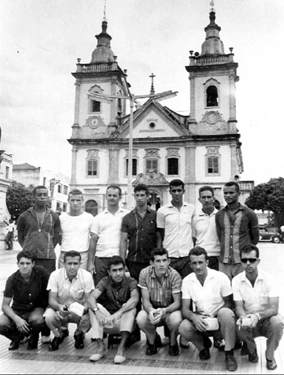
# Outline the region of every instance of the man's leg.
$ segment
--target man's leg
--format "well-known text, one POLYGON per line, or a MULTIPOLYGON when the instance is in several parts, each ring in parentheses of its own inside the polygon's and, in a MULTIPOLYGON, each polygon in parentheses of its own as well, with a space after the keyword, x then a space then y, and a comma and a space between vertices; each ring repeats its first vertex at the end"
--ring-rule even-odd
POLYGON ((273 316, 270 318, 261 320, 258 324, 259 328, 258 329, 261 336, 263 336, 267 337, 267 343, 265 355, 266 355, 266 359, 271 361, 274 360, 274 353, 277 348, 278 348, 279 344, 280 341, 283 335, 283 320, 280 314, 273 316))
POLYGON ((44 267, 45 269, 49 274, 50 276, 51 272, 52 272, 56 270, 56 259, 44 259, 36 258, 35 261, 35 265, 44 267))
POLYGON ((23 339, 24 335, 19 332, 13 320, 12 320, 4 314, 1 314, 0 319, 0 335, 2 335, 6 337, 11 340, 10 347, 9 345, 9 350, 13 350, 18 349, 20 345, 20 341, 23 339))
MULTIPOLYGON (((104 355, 105 354, 105 350, 103 340, 104 327, 100 325, 97 318, 95 313, 91 310, 89 308, 89 315, 92 328, 92 341, 94 342, 94 346, 93 348, 94 354, 90 357, 90 361, 96 362, 97 361, 101 359, 104 355)), ((98 307, 101 312, 107 316, 110 316, 110 314, 101 304, 97 304, 98 307)))
POLYGON ((43 330, 46 325, 43 316, 44 312, 44 308, 35 308, 29 315, 28 313, 27 320, 28 321, 30 328, 31 326, 30 333, 31 333, 27 348, 29 350, 36 349, 38 345, 38 343, 39 333, 43 330))
POLYGON ((209 262, 208 267, 212 269, 214 269, 218 271, 219 271, 219 261, 217 256, 209 256, 208 258, 209 262))
POLYGON ((94 265, 95 263, 95 269, 96 273, 93 274, 94 281, 95 285, 96 286, 102 278, 108 275, 108 264, 109 258, 96 257, 95 255, 94 265))
POLYGON ((114 363, 119 364, 125 362, 126 358, 125 353, 127 342, 129 338, 131 333, 133 330, 136 323, 135 322, 136 312, 136 308, 134 308, 121 315, 121 319, 115 324, 118 326, 120 334, 121 334, 121 339, 119 345, 117 349, 117 352, 114 358, 114 363))
POLYGON ((178 330, 180 325, 182 321, 182 318, 181 311, 175 311, 169 314, 166 314, 165 321, 167 326, 168 326, 170 333, 170 339, 169 354, 172 356, 177 356, 179 353, 179 349, 177 341, 177 337, 179 333, 178 330))
POLYGON ((148 342, 148 347, 146 351, 146 355, 152 355, 157 353, 158 351, 158 347, 162 346, 160 337, 157 333, 156 330, 156 326, 154 325, 150 322, 148 313, 144 310, 141 310, 138 314, 136 320, 139 327, 146 335, 148 342))

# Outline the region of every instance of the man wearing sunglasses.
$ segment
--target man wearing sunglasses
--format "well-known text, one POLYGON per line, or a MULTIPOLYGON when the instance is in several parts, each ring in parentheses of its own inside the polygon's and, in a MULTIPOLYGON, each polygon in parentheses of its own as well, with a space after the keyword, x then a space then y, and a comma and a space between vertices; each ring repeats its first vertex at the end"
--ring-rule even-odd
POLYGON ((260 262, 259 255, 259 250, 256 246, 251 244, 241 249, 241 260, 244 271, 233 278, 232 283, 233 295, 236 306, 237 324, 238 328, 237 332, 239 337, 244 343, 241 354, 248 355, 248 360, 253 363, 257 363, 259 359, 256 346, 254 339, 255 337, 264 336, 267 338, 266 357, 266 365, 268 370, 274 370, 278 367, 274 358, 274 353, 278 346, 283 334, 283 320, 281 316, 278 312, 279 306, 279 292, 276 281, 273 276, 259 269, 258 266, 260 262))

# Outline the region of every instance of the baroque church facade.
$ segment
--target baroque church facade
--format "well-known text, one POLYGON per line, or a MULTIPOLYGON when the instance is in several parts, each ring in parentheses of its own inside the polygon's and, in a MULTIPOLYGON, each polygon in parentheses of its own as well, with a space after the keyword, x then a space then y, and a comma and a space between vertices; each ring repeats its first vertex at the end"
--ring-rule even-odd
MULTIPOLYGON (((224 204, 221 192, 222 187, 227 181, 237 179, 243 170, 240 135, 236 125, 236 84, 238 80, 237 71, 238 64, 234 60, 233 48, 226 54, 219 34, 221 29, 215 22, 215 11, 211 10, 209 17, 210 21, 205 30, 206 36, 201 48, 201 53, 190 51, 189 64, 186 68, 190 83, 190 114, 186 116, 180 115, 151 97, 141 106, 136 108, 133 117, 132 187, 142 182, 149 186, 151 194, 150 202, 153 209, 157 209, 169 201, 168 185, 171 180, 178 178, 185 182, 185 201, 196 205, 198 201, 198 189, 203 185, 208 184, 214 187, 217 200, 220 205, 224 204)), ((127 196, 130 115, 126 114, 127 90, 126 71, 121 69, 111 48, 111 37, 107 32, 107 21, 103 20, 101 33, 96 35, 97 43, 90 63, 83 63, 78 59, 76 72, 72 73, 75 78, 75 112, 71 138, 67 140, 72 144, 72 170, 70 188, 77 188, 83 191, 86 211, 95 214, 102 211, 106 205, 105 194, 108 184, 118 184, 124 193, 122 204, 126 206, 127 196), (111 100, 104 97, 111 96, 111 100)), ((135 205, 133 198, 131 208, 135 205)))

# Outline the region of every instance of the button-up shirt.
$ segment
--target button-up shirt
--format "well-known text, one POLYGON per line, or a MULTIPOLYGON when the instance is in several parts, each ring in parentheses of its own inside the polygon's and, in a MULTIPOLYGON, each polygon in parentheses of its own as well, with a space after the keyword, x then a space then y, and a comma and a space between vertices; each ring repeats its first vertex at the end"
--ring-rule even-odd
POLYGON ((149 264, 151 251, 157 246, 157 239, 156 216, 156 212, 148 208, 143 219, 139 214, 136 208, 123 218, 122 224, 121 231, 128 234, 129 245, 128 250, 127 260, 134 262, 146 263, 149 264))
POLYGON ((214 211, 209 215, 202 211, 197 212, 193 219, 193 235, 196 239, 196 244, 194 245, 204 248, 209 256, 220 256, 220 242, 216 230, 216 226, 215 217, 218 210, 214 207, 214 211))
POLYGON ((4 292, 4 297, 13 299, 12 309, 19 311, 25 311, 29 312, 36 308, 41 307, 45 308, 48 303, 48 294, 46 288, 48 282, 49 274, 43 267, 39 266, 34 266, 29 280, 27 283, 22 276, 19 270, 12 274, 7 280, 4 292))
POLYGON ((95 289, 93 279, 91 273, 83 269, 79 268, 78 272, 75 278, 71 282, 69 279, 66 272, 65 268, 61 268, 52 272, 48 281, 47 290, 51 290, 52 292, 56 293, 58 298, 58 302, 67 306, 68 307, 72 302, 77 302, 83 305, 86 300, 86 294, 88 294, 95 289))
POLYGON ((120 237, 122 221, 123 218, 129 211, 120 207, 117 212, 113 214, 106 209, 95 217, 92 223, 91 232, 95 234, 99 237, 97 242, 96 249, 96 257, 110 257, 119 255, 120 237))
POLYGON ((259 236, 258 219, 255 213, 247 207, 240 204, 238 209, 231 217, 227 206, 216 213, 216 226, 217 232, 221 245, 221 253, 219 259, 220 263, 230 263, 235 264, 240 263, 240 251, 245 245, 258 244, 259 236))
POLYGON ((207 267, 208 273, 203 285, 200 282, 197 278, 195 273, 191 273, 183 279, 182 286, 182 299, 188 299, 193 301, 196 307, 196 311, 204 315, 207 315, 211 317, 216 317, 219 310, 223 307, 225 303, 224 298, 232 294, 232 290, 228 276, 221 272, 211 269, 207 267))
POLYGON ((268 273, 258 269, 258 275, 255 281, 254 286, 252 286, 251 282, 247 279, 245 271, 241 273, 234 277, 232 281, 233 297, 235 301, 244 301, 244 309, 247 314, 250 313, 260 312, 264 310, 269 307, 269 298, 275 297, 279 297, 280 293, 279 288, 274 277, 268 273))
POLYGON ((106 276, 100 281, 96 287, 102 293, 100 297, 103 301, 102 303, 105 308, 112 314, 116 313, 131 297, 131 293, 133 290, 137 290, 137 281, 130 277, 125 276, 121 283, 119 284, 114 283, 110 276, 106 276))
POLYGON ((164 234, 163 247, 167 249, 170 257, 178 258, 181 257, 186 257, 193 246, 192 235, 192 220, 195 213, 195 207, 191 204, 185 203, 185 201, 179 211, 175 206, 170 203, 160 208, 157 212, 157 227, 163 229, 164 229, 164 234))
POLYGON ((18 220, 17 225, 18 232, 24 232, 24 239, 23 250, 27 251, 31 251, 34 255, 36 259, 56 259, 56 255, 54 249, 54 237, 59 235, 60 231, 60 223, 58 215, 49 209, 46 209, 44 219, 42 224, 39 224, 37 218, 36 213, 34 208, 30 208, 19 216, 18 220))
POLYGON ((168 267, 167 271, 161 282, 157 277, 153 266, 149 266, 141 270, 139 277, 139 281, 138 285, 141 289, 145 289, 149 291, 150 301, 154 308, 166 307, 173 303, 173 294, 181 292, 181 287, 182 281, 181 277, 177 271, 171 267, 168 267))

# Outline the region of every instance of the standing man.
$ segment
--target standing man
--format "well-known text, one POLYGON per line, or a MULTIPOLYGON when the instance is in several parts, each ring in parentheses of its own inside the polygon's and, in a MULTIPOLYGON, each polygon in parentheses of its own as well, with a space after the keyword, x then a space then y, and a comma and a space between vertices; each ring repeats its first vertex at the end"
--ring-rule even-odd
POLYGON ((49 275, 43 267, 35 266, 34 255, 30 252, 26 251, 22 251, 17 254, 17 265, 19 269, 9 277, 6 283, 2 307, 3 314, 0 317, 0 334, 5 336, 11 340, 8 350, 15 350, 19 348, 20 342, 25 337, 30 336, 28 343, 27 350, 37 349, 39 333, 41 330, 43 335, 49 337, 49 330, 46 326, 44 321, 43 314, 48 303, 48 294, 46 290, 49 275))
POLYGON ((122 194, 121 188, 116 185, 111 185, 107 187, 106 194, 107 208, 93 219, 91 230, 91 240, 88 265, 88 270, 93 273, 95 285, 97 285, 102 278, 108 275, 108 260, 113 256, 119 256, 120 235, 122 219, 129 211, 120 207, 119 204, 122 194))
POLYGON ((224 273, 208 268, 207 251, 200 247, 196 247, 190 250, 189 259, 193 273, 184 278, 182 284, 182 314, 184 318, 179 328, 179 332, 184 339, 192 342, 200 352, 198 357, 202 360, 208 360, 210 357, 210 348, 212 344, 209 336, 217 334, 219 338, 221 332, 225 342, 225 359, 227 371, 236 371, 238 366, 234 354, 234 350, 236 334, 235 319, 234 313, 231 309, 233 300, 232 297, 232 291, 229 278, 224 273), (195 312, 191 311, 191 300, 195 305, 195 312))
POLYGON ((236 314, 238 318, 237 324, 239 328, 237 332, 240 339, 244 342, 244 346, 242 350, 243 355, 248 354, 248 360, 253 363, 258 363, 258 355, 254 337, 264 336, 267 338, 266 353, 266 365, 268 370, 275 370, 277 366, 274 356, 274 353, 278 346, 283 334, 283 319, 279 313, 279 286, 273 276, 257 268, 260 262, 259 255, 259 249, 255 246, 251 244, 241 249, 241 260, 244 270, 243 272, 233 278, 232 284, 234 299, 236 306, 236 314))
POLYGON ((169 355, 176 356, 180 353, 177 341, 178 332, 178 328, 182 320, 180 308, 181 304, 181 287, 182 281, 178 272, 169 266, 170 262, 167 250, 163 248, 157 248, 152 250, 151 255, 151 265, 141 271, 139 278, 139 282, 138 286, 141 288, 143 309, 138 313, 137 322, 139 326, 146 334, 148 342, 148 347, 146 351, 146 355, 155 355, 158 351, 158 347, 161 347, 161 339, 156 331, 156 327, 166 325, 170 332, 170 338, 169 355))
POLYGON ((216 215, 218 211, 214 206, 215 199, 214 194, 214 189, 210 186, 202 186, 199 190, 199 201, 202 205, 202 210, 196 213, 193 219, 193 235, 195 246, 203 247, 206 251, 208 256, 208 267, 219 271, 219 261, 218 257, 220 256, 220 242, 216 230, 216 215))
POLYGON ((68 213, 64 213, 60 215, 61 233, 61 249, 59 257, 59 268, 64 267, 64 254, 69 251, 74 250, 80 252, 81 256, 81 268, 87 270, 91 231, 92 222, 94 218, 90 213, 84 212, 82 207, 83 201, 83 195, 81 191, 77 189, 72 189, 68 195, 68 201, 70 209, 68 213))
POLYGON ((233 181, 225 184, 223 190, 224 198, 227 203, 227 205, 216 214, 216 224, 217 234, 221 244, 221 253, 219 259, 219 270, 223 272, 231 279, 238 274, 243 271, 241 262, 240 251, 244 246, 252 244, 257 245, 259 238, 259 234, 258 219, 256 214, 252 210, 247 207, 242 205, 238 202, 240 191, 238 183, 233 181))
POLYGON ((182 278, 188 275, 191 271, 188 260, 188 256, 189 250, 193 247, 192 230, 192 220, 195 213, 195 207, 191 204, 183 202, 184 188, 184 182, 178 179, 173 179, 169 185, 169 191, 172 198, 171 202, 160 208, 157 213, 158 243, 158 247, 163 247, 167 249, 171 262, 171 266, 179 272, 182 278))
POLYGON ((157 245, 156 215, 156 211, 151 210, 148 205, 147 202, 150 195, 148 186, 143 184, 138 184, 134 189, 134 196, 136 203, 136 207, 123 218, 121 230, 120 253, 122 259, 126 260, 126 264, 130 273, 131 277, 138 281, 139 277, 140 271, 150 264, 151 252, 157 245), (126 257, 127 251, 128 247, 128 254, 126 257))
POLYGON ((7 246, 7 250, 13 250, 13 244, 14 236, 15 224, 13 219, 11 218, 10 217, 9 222, 4 221, 7 225, 7 229, 6 227, 7 233, 5 237, 5 242, 7 246))
POLYGON ((60 222, 57 214, 47 207, 48 191, 45 186, 38 186, 34 188, 33 193, 35 202, 34 206, 29 209, 19 216, 17 223, 18 237, 18 241, 24 250, 31 251, 35 259, 35 265, 41 265, 50 273, 56 269, 56 255, 54 249, 59 240, 60 230, 60 222))
POLYGON ((47 288, 49 292, 49 306, 45 312, 44 315, 47 326, 52 330, 54 337, 49 346, 49 351, 54 351, 58 350, 60 345, 69 333, 65 326, 69 323, 77 323, 77 328, 74 334, 75 344, 75 348, 80 349, 84 348, 84 341, 85 333, 88 332, 91 326, 87 300, 90 294, 94 289, 94 284, 92 276, 88 271, 80 268, 81 254, 76 251, 69 251, 64 254, 64 268, 61 268, 51 273, 48 283, 47 288))

